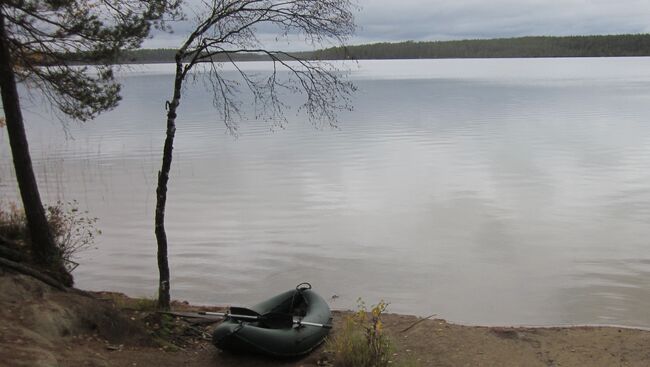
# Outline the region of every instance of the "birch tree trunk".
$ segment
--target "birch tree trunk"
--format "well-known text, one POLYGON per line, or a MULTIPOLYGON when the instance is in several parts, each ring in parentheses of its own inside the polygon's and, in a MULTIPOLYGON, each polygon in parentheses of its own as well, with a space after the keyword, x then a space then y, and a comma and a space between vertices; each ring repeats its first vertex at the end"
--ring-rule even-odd
POLYGON ((167 103, 167 120, 166 137, 163 150, 163 156, 162 169, 158 172, 157 199, 155 217, 155 231, 157 242, 157 257, 159 274, 158 308, 162 310, 166 310, 170 309, 170 274, 168 260, 168 243, 164 223, 165 210, 167 194, 167 187, 172 160, 173 146, 176 128, 175 121, 177 116, 176 111, 180 103, 183 78, 181 57, 177 54, 176 61, 176 67, 175 80, 172 101, 167 103))
POLYGON ((313 45, 323 45, 331 41, 341 44, 355 31, 352 0, 267 0, 261 1, 239 0, 204 1, 195 8, 198 24, 175 54, 176 70, 172 100, 167 102, 167 125, 162 167, 158 174, 155 231, 158 245, 159 289, 158 308, 167 310, 170 305, 170 276, 168 260, 168 243, 164 225, 165 208, 175 132, 175 122, 180 101, 182 84, 189 71, 201 62, 207 65, 207 72, 201 76, 210 79, 215 104, 219 106, 224 123, 231 133, 235 125, 232 115, 239 115, 240 107, 243 102, 238 99, 241 86, 252 93, 258 117, 270 121, 285 121, 284 111, 287 106, 282 95, 303 93, 307 96, 302 107, 311 122, 328 121, 333 127, 337 110, 351 109, 349 96, 355 89, 351 83, 342 79, 336 65, 313 60, 307 60, 283 51, 267 50, 257 37, 257 26, 271 25, 280 32, 277 38, 289 41, 297 34, 313 45), (273 67, 266 76, 255 75, 239 67, 233 56, 252 55, 267 55, 273 67), (218 65, 222 62, 232 63, 241 80, 230 80, 218 65), (279 74, 281 68, 289 73, 289 77, 279 74))

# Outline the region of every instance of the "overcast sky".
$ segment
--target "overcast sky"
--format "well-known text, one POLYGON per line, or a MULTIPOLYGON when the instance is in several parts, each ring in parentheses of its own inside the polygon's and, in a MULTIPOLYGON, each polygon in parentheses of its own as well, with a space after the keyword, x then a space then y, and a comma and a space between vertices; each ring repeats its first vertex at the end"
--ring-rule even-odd
MULTIPOLYGON (((419 41, 528 36, 533 35, 570 35, 644 33, 650 33, 650 0, 356 0, 361 9, 356 14, 357 33, 348 43, 357 44, 390 41, 400 41, 411 40, 419 41)), ((189 24, 177 24, 175 34, 158 35, 145 43, 145 47, 178 47, 180 37, 186 34, 189 24)), ((307 46, 300 42, 273 45, 288 50, 305 49, 307 46)), ((274 36, 270 34, 262 34, 261 39, 274 40, 274 36)), ((187 0, 193 2, 198 0, 187 0)))

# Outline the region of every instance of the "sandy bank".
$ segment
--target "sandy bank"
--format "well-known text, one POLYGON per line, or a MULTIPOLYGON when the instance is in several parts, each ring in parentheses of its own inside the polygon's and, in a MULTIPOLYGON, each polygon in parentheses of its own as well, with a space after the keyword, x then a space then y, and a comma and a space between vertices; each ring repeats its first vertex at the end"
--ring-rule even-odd
MULTIPOLYGON (((176 347, 152 336, 156 318, 156 314, 137 310, 143 303, 120 295, 104 293, 77 294, 60 292, 30 277, 0 273, 0 365, 5 366, 223 366, 322 366, 328 355, 323 348, 300 360, 280 361, 248 356, 236 356, 216 350, 206 338, 213 325, 193 325, 189 328, 171 328, 167 341, 178 342, 176 347)), ((422 366, 650 366, 650 335, 648 331, 607 327, 529 328, 475 327, 450 324, 442 320, 425 320, 416 324, 419 319, 413 316, 389 314, 384 318, 385 328, 396 344, 395 359, 406 358, 418 360, 422 366)), ((347 313, 335 312, 335 333, 347 313)), ((192 310, 197 308, 181 303, 175 303, 177 309, 192 310)))

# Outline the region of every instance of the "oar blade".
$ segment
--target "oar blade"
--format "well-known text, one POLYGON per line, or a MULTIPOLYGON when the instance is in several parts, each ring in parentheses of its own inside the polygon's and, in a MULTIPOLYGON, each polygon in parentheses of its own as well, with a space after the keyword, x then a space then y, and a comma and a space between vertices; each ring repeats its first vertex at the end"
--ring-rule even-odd
POLYGON ((253 310, 244 307, 240 307, 232 306, 228 309, 230 314, 248 316, 253 316, 260 317, 261 315, 257 312, 253 310))

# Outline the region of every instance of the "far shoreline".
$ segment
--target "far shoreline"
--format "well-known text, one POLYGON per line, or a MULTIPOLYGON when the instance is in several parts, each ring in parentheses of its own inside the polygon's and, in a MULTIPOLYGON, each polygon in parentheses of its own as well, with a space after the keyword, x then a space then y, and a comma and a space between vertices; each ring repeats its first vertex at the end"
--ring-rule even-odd
MULTIPOLYGON (((547 36, 528 36, 505 38, 448 40, 444 41, 396 41, 334 47, 312 50, 277 52, 276 56, 281 60, 287 61, 292 59, 337 61, 344 60, 405 60, 428 59, 515 58, 560 58, 603 57, 643 57, 650 56, 650 34, 615 34, 611 35, 547 36)), ((116 64, 175 62, 175 48, 158 48, 156 49, 146 49, 124 50, 116 64)), ((267 55, 251 51, 251 52, 223 55, 214 61, 223 62, 271 61, 267 55)))
MULTIPOLYGON (((650 58, 650 55, 616 55, 612 56, 523 56, 501 57, 450 57, 428 58, 385 58, 351 59, 331 59, 313 60, 311 61, 334 62, 353 62, 376 61, 421 61, 444 60, 518 60, 571 59, 619 59, 650 58)), ((168 64, 173 65, 174 61, 151 61, 149 62, 124 62, 113 64, 116 66, 144 65, 155 65, 168 64)), ((269 63, 273 60, 241 60, 236 63, 269 63)), ((81 66, 93 66, 93 64, 78 64, 81 66)), ((225 60, 221 63, 231 63, 225 60)))

